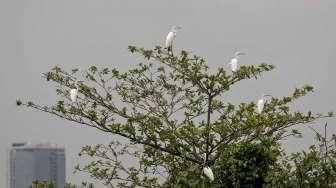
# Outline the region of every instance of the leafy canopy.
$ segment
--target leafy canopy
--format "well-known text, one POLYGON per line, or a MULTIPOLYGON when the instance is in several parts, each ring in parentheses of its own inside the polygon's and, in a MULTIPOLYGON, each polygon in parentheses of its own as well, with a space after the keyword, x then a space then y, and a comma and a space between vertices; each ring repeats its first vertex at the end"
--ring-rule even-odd
POLYGON ((23 102, 18 99, 17 104, 39 110, 79 124, 92 127, 117 137, 108 145, 85 146, 80 154, 91 157, 93 161, 82 168, 77 165, 76 169, 87 172, 93 177, 112 187, 116 186, 123 187, 134 186, 141 187, 157 187, 162 186, 169 187, 178 185, 185 186, 223 186, 229 182, 234 186, 264 184, 267 173, 276 162, 281 151, 278 141, 287 136, 300 135, 299 131, 291 128, 295 125, 305 125, 320 118, 333 116, 309 112, 292 111, 289 107, 291 103, 313 91, 313 87, 307 85, 294 90, 292 94, 281 98, 273 97, 266 104, 262 113, 257 113, 255 102, 232 104, 225 97, 225 93, 242 80, 259 78, 263 73, 273 70, 275 66, 263 63, 259 65, 243 65, 235 72, 227 72, 224 67, 219 67, 215 73, 209 73, 209 69, 204 58, 182 51, 175 55, 159 46, 149 50, 132 46, 128 46, 129 51, 144 57, 144 62, 125 72, 120 71, 116 68, 100 68, 93 66, 82 72, 77 69, 68 72, 57 66, 43 75, 46 80, 55 84, 60 100, 51 106, 40 105, 33 102, 23 102), (215 182, 209 182, 208 178, 203 178, 202 169, 205 165, 211 167, 215 176, 215 182), (78 98, 76 102, 71 102, 69 95, 72 88, 78 88, 78 98), (131 166, 124 161, 125 157, 137 161, 136 165, 131 166))

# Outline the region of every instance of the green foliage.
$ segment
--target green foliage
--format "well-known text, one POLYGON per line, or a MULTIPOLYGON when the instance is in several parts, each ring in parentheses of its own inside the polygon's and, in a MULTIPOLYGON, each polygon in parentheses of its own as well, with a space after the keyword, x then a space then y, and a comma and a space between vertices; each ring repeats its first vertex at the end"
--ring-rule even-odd
POLYGON ((231 145, 222 152, 222 155, 218 161, 214 166, 218 176, 217 180, 217 184, 223 187, 262 187, 268 174, 270 170, 270 167, 274 165, 277 160, 277 158, 280 154, 280 150, 279 145, 270 138, 265 137, 260 139, 257 143, 249 142, 243 142, 233 145, 231 145))
POLYGON ((18 105, 19 107, 22 103, 22 101, 18 100, 16 102, 17 107, 18 105))
MULTIPOLYGON (((33 181, 31 186, 29 187, 32 188, 57 188, 56 184, 52 182, 45 181, 41 181, 38 180, 34 181, 33 181)), ((79 186, 82 188, 94 188, 93 184, 91 183, 89 183, 83 182, 81 186, 79 186)), ((64 188, 79 188, 79 187, 75 185, 70 183, 66 183, 64 188)))
POLYGON ((56 185, 54 183, 45 181, 39 181, 37 180, 31 183, 33 184, 29 187, 32 188, 56 188, 56 185))
POLYGON ((318 132, 316 138, 319 142, 319 144, 311 146, 308 151, 297 152, 287 156, 283 155, 281 159, 277 161, 277 165, 274 166, 271 172, 268 176, 268 182, 267 187, 336 187, 336 159, 335 136, 333 135, 331 139, 327 140, 326 136, 321 136, 318 132))
MULTIPOLYGON (((117 141, 112 141, 109 145, 84 146, 79 155, 88 157, 93 160, 83 167, 77 166, 75 170, 85 172, 109 186, 126 187, 211 187, 215 186, 228 187, 249 187, 266 185, 269 181, 275 184, 285 179, 287 169, 278 167, 278 158, 284 155, 278 143, 283 138, 289 136, 300 136, 300 132, 291 128, 295 125, 305 125, 318 119, 333 116, 332 112, 326 115, 310 112, 297 112, 290 109, 290 105, 298 99, 313 91, 312 86, 305 86, 295 89, 292 94, 281 98, 274 97, 266 103, 262 114, 256 112, 256 105, 254 101, 246 103, 234 104, 228 102, 224 95, 234 85, 245 79, 257 79, 265 72, 273 70, 275 66, 266 64, 242 66, 234 73, 228 72, 221 66, 215 73, 209 73, 205 59, 185 51, 173 55, 163 48, 159 46, 149 50, 132 46, 128 46, 129 51, 142 56, 146 61, 125 72, 116 69, 92 67, 80 74, 77 68, 68 72, 57 66, 43 75, 45 79, 56 84, 56 93, 63 99, 50 106, 44 106, 31 102, 19 104, 55 115, 61 118, 98 129, 104 132, 119 136, 117 141), (215 181, 211 182, 203 175, 202 170, 204 166, 210 166, 215 174, 215 181), (71 102, 69 97, 71 88, 78 88, 79 95, 76 102, 71 102), (120 159, 136 160, 136 165, 126 164, 120 159), (280 178, 270 179, 272 173, 280 178)), ((302 161, 299 156, 288 160, 295 160, 302 161)), ((293 165, 286 162, 282 165, 293 165)))

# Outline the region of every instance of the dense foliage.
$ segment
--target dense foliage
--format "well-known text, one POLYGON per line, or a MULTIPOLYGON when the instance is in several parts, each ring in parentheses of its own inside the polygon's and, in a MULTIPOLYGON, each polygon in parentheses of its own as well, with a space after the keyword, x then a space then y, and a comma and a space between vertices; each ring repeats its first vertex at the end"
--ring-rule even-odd
POLYGON ((242 80, 258 78, 265 72, 273 70, 275 66, 266 64, 242 66, 235 72, 227 72, 225 67, 219 67, 215 73, 210 73, 204 59, 184 51, 175 55, 158 46, 151 50, 129 46, 129 51, 143 56, 146 61, 123 73, 117 69, 91 67, 86 71, 81 72, 77 69, 68 72, 57 66, 43 75, 46 80, 56 84, 56 91, 60 98, 53 106, 45 106, 30 102, 17 101, 17 105, 22 105, 55 115, 61 118, 83 125, 92 127, 113 135, 113 141, 106 145, 85 146, 80 153, 81 156, 89 156, 93 161, 83 167, 77 166, 77 170, 89 173, 94 178, 111 187, 264 187, 284 187, 331 186, 334 182, 334 151, 329 152, 327 157, 318 152, 316 147, 311 147, 310 151, 286 156, 279 144, 280 139, 290 136, 299 136, 300 132, 291 127, 299 124, 303 126, 318 119, 333 116, 332 112, 326 115, 320 113, 293 111, 289 106, 298 99, 313 91, 313 87, 305 86, 295 89, 290 95, 283 97, 273 97, 266 103, 262 113, 256 112, 256 105, 254 101, 247 103, 233 104, 225 97, 225 93, 242 80), (203 175, 202 168, 208 165, 214 173, 215 181, 211 181, 203 175), (70 89, 78 88, 78 97, 75 103, 70 100, 70 89))
MULTIPOLYGON (((58 188, 56 184, 52 182, 45 181, 39 180, 35 180, 37 181, 33 181, 32 184, 29 188, 58 188)), ((93 188, 93 184, 89 183, 84 183, 84 181, 80 187, 83 188, 93 188)), ((80 186, 73 185, 75 184, 67 183, 66 184, 64 188, 77 188, 80 186)))

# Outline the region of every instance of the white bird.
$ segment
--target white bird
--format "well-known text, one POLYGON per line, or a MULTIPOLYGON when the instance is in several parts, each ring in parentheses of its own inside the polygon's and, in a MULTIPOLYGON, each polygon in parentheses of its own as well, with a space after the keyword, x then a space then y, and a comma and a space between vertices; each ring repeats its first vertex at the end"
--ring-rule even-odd
POLYGON ((166 40, 165 47, 170 51, 172 51, 172 45, 174 40, 177 35, 178 30, 182 28, 183 27, 177 26, 173 26, 171 30, 168 34, 166 38, 166 40))
POLYGON ((78 91, 77 87, 76 89, 71 89, 70 92, 70 98, 72 102, 76 102, 78 91))
POLYGON ((262 113, 266 100, 266 98, 267 96, 271 96, 272 95, 262 95, 261 100, 260 98, 257 102, 257 111, 259 114, 262 113))
POLYGON ((232 72, 236 72, 236 71, 238 68, 239 59, 241 55, 245 55, 245 53, 240 52, 236 52, 235 55, 231 60, 229 64, 230 64, 232 72))
POLYGON ((203 173, 211 180, 209 181, 214 181, 214 176, 212 171, 210 167, 207 166, 203 168, 203 173))

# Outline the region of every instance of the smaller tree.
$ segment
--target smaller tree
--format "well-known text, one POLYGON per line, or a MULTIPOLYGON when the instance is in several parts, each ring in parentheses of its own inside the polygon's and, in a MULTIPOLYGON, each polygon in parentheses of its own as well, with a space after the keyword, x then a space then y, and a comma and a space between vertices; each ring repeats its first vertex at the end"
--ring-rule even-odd
POLYGON ((324 187, 329 188, 336 187, 336 136, 334 133, 329 140, 326 135, 327 129, 327 123, 325 125, 324 135, 319 134, 321 133, 316 132, 316 139, 318 142, 318 144, 310 146, 308 151, 297 152, 289 155, 283 153, 281 159, 277 161, 276 165, 274 165, 271 171, 268 176, 268 180, 269 182, 268 187, 284 187, 288 188, 303 187, 324 187))

